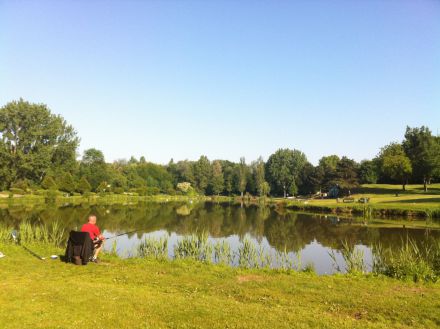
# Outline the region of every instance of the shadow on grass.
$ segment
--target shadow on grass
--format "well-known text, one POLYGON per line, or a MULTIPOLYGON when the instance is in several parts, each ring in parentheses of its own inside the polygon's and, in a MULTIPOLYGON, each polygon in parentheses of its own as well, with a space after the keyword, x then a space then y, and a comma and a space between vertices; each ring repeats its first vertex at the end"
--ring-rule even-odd
POLYGON ((440 208, 440 197, 438 198, 422 198, 410 199, 400 200, 396 198, 397 199, 392 201, 380 202, 383 203, 417 203, 438 203, 438 204, 440 208))
POLYGON ((353 192, 360 194, 397 194, 395 193, 404 194, 414 194, 409 191, 404 191, 400 188, 401 189, 379 188, 375 188, 377 187, 372 188, 368 187, 361 187, 357 189, 353 192))
MULTIPOLYGON (((369 187, 361 187, 357 189, 356 188, 355 192, 361 194, 376 194, 380 195, 391 194, 408 195, 414 194, 421 195, 425 194, 423 187, 411 188, 410 188, 405 191, 402 190, 402 188, 391 188, 369 187)), ((425 193, 427 194, 436 195, 440 195, 440 188, 435 187, 431 188, 428 185, 428 192, 425 193)))

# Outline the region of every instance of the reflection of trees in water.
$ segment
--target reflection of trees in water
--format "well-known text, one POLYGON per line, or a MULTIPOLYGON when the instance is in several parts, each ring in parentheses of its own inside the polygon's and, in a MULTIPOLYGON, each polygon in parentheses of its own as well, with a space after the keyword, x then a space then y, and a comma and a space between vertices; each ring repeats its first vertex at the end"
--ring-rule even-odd
POLYGON ((237 235, 241 238, 248 234, 260 242, 266 237, 270 245, 279 250, 298 251, 315 240, 324 246, 340 250, 342 241, 347 241, 350 246, 357 244, 371 245, 379 242, 385 247, 399 246, 407 237, 420 243, 432 239, 440 240, 440 232, 436 230, 393 228, 386 228, 356 225, 347 220, 339 220, 334 216, 299 214, 282 208, 274 209, 267 207, 252 205, 242 207, 233 204, 199 203, 190 204, 179 202, 172 203, 141 203, 136 205, 84 206, 53 208, 48 207, 0 209, 0 221, 7 225, 17 227, 21 220, 26 220, 32 223, 39 223, 50 224, 55 221, 65 224, 66 230, 77 229, 87 220, 88 215, 92 213, 98 215, 98 225, 103 229, 115 232, 123 232, 138 229, 143 231, 131 234, 141 238, 142 233, 163 230, 183 235, 199 232, 208 232, 211 236, 220 238, 237 235), (188 208, 190 214, 179 211, 184 206, 188 208))

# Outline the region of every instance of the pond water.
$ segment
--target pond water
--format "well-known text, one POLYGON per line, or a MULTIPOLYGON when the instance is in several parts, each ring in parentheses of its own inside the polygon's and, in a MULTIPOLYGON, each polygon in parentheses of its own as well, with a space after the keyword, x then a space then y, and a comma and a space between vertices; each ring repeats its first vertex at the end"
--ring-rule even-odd
MULTIPOLYGON (((143 239, 150 237, 168 237, 168 255, 173 258, 175 244, 184 237, 196 233, 207 232, 209 242, 227 241, 235 255, 246 238, 275 258, 277 254, 286 253, 293 263, 313 264, 318 274, 329 274, 335 271, 335 260, 343 270, 344 262, 341 253, 343 242, 362 251, 367 269, 371 269, 372 257, 371 246, 381 243, 382 247, 398 248, 407 237, 421 244, 440 240, 440 225, 431 222, 428 227, 424 221, 419 222, 396 220, 367 220, 352 218, 343 218, 332 215, 318 215, 301 213, 268 207, 252 205, 205 203, 145 203, 133 205, 87 206, 36 209, 12 208, 0 210, 0 221, 17 227, 23 219, 35 224, 44 223, 49 225, 55 221, 62 223, 67 231, 80 229, 89 214, 97 214, 98 224, 106 238, 128 231, 139 231, 108 240, 104 248, 108 251, 112 248, 113 241, 116 241, 116 250, 121 257, 135 256, 137 247, 143 239)), ((270 266, 277 267, 275 260, 270 266)), ((232 262, 237 265, 237 260, 232 262)))

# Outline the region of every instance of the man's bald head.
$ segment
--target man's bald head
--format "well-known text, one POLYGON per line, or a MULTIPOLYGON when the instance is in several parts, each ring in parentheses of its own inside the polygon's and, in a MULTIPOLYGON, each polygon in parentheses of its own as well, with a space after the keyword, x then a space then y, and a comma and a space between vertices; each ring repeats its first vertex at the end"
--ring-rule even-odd
POLYGON ((97 219, 95 215, 90 215, 88 218, 88 222, 91 224, 96 224, 97 219))

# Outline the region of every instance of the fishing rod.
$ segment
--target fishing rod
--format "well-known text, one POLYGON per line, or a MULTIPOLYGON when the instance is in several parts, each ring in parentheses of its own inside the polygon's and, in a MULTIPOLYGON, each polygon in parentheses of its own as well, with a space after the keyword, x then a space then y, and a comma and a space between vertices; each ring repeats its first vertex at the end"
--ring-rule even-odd
MULTIPOLYGON (((45 260, 46 258, 47 257, 43 257, 31 250, 22 244, 21 243, 18 238, 18 232, 15 230, 14 229, 11 233, 12 239, 13 237, 14 242, 22 247, 33 256, 41 260, 45 260)), ((55 255, 49 256, 53 259, 55 259, 58 257, 55 255)))
POLYGON ((137 229, 137 230, 130 231, 123 233, 119 234, 109 237, 105 237, 106 240, 112 239, 120 236, 126 235, 128 234, 137 232, 143 230, 142 227, 141 229, 137 229))

